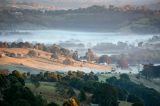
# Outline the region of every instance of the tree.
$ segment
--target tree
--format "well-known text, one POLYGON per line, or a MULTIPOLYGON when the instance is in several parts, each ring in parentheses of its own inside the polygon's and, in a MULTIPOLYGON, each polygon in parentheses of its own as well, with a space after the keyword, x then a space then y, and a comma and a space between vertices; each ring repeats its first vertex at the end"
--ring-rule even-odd
POLYGON ((77 77, 82 78, 83 78, 83 77, 85 73, 82 71, 77 70, 76 75, 77 77))
POLYGON ((79 57, 78 59, 78 51, 75 51, 72 56, 73 59, 78 61, 79 57))
POLYGON ((97 83, 94 85, 96 88, 93 93, 92 100, 92 102, 100 105, 101 106, 118 106, 118 103, 117 98, 118 100, 117 96, 117 92, 116 88, 110 85, 103 83, 97 83))
POLYGON ((86 57, 87 61, 94 61, 96 56, 94 54, 92 50, 91 49, 87 49, 89 50, 86 52, 86 57))
POLYGON ((38 53, 34 50, 29 50, 29 52, 27 53, 30 57, 34 57, 38 55, 38 53))
POLYGON ((128 58, 124 55, 122 55, 118 61, 119 68, 120 66, 123 70, 124 69, 128 68, 128 58))
POLYGON ((67 92, 67 94, 70 98, 76 95, 75 90, 74 92, 73 88, 70 87, 67 92))
POLYGON ((85 92, 83 89, 81 89, 79 95, 78 94, 79 101, 83 102, 84 101, 87 99, 85 92))
POLYGON ((74 63, 71 59, 67 58, 63 61, 63 64, 68 65, 73 65, 74 63))
POLYGON ((126 101, 126 100, 128 96, 128 92, 126 90, 119 88, 117 88, 118 95, 118 99, 122 101, 126 101))
POLYGON ((130 79, 128 75, 126 74, 121 74, 120 77, 121 81, 122 80, 130 81, 130 79))
POLYGON ((32 93, 30 89, 24 86, 26 84, 22 84, 20 80, 15 75, 14 77, 11 73, 10 75, 2 77, 0 77, 1 80, 0 83, 4 85, 2 86, 3 88, 2 97, 0 101, 0 105, 3 106, 46 106, 46 101, 40 96, 36 96, 32 93), (5 82, 5 86, 3 83, 5 82), (3 80, 7 80, 7 83, 6 81, 3 80))
POLYGON ((70 50, 63 48, 60 49, 61 55, 67 56, 65 57, 70 57, 70 50))
POLYGON ((127 101, 133 103, 142 103, 143 105, 143 102, 135 95, 130 94, 129 96, 128 94, 128 98, 127 101))
POLYGON ((58 55, 56 51, 55 54, 54 52, 51 56, 51 58, 56 59, 58 59, 58 55))
POLYGON ((13 75, 19 78, 22 78, 22 75, 19 71, 15 70, 13 72, 12 70, 12 75, 13 75))
POLYGON ((143 102, 145 106, 159 106, 160 102, 159 99, 160 101, 160 93, 154 90, 155 89, 148 88, 142 85, 136 84, 134 82, 120 79, 116 79, 118 80, 107 80, 108 83, 119 88, 124 89, 130 94, 128 97, 128 101, 132 102, 133 103, 142 103, 143 105, 143 102))
POLYGON ((69 100, 63 103, 63 106, 78 106, 78 104, 75 98, 70 98, 69 100))
POLYGON ((109 57, 106 55, 102 55, 100 58, 99 56, 98 63, 105 63, 109 64, 109 57))
POLYGON ((27 72, 27 76, 30 77, 31 73, 29 72, 27 72))
POLYGON ((40 85, 40 83, 36 77, 32 77, 31 79, 31 83, 35 86, 35 91, 40 85))

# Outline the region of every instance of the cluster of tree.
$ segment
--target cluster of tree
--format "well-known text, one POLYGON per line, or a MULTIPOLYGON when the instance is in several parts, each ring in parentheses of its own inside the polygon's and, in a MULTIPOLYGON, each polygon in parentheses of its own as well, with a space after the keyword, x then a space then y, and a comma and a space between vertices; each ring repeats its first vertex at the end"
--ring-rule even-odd
POLYGON ((101 106, 118 106, 118 96, 117 98, 118 93, 118 89, 108 84, 92 81, 87 80, 87 81, 80 79, 76 78, 72 78, 66 82, 70 86, 77 89, 82 90, 81 93, 82 94, 78 96, 82 99, 79 100, 81 101, 86 99, 84 91, 85 92, 87 92, 93 94, 91 98, 91 101, 90 102, 95 104, 99 104, 101 106))
POLYGON ((98 76, 96 75, 92 72, 91 72, 88 74, 81 71, 68 71, 68 72, 67 74, 56 72, 51 72, 47 71, 43 73, 43 72, 38 73, 40 74, 30 74, 29 72, 27 73, 20 73, 20 72, 15 70, 18 75, 25 79, 27 79, 35 81, 43 81, 54 82, 58 82, 69 81, 71 79, 77 78, 83 80, 88 81, 86 80, 94 81, 98 81, 98 76))
MULTIPOLYGON (((30 73, 25 74, 20 72, 16 70, 13 70, 11 74, 7 75, 3 74, 0 74, 0 105, 3 106, 60 106, 54 102, 48 103, 47 102, 42 96, 33 94, 31 90, 27 87, 25 85, 25 78, 28 76, 30 76, 30 73)), ((77 100, 82 101, 86 100, 86 96, 84 91, 80 91, 79 95, 78 96, 78 100, 76 98, 73 98, 76 94, 73 88, 69 87, 68 91, 67 89, 67 94, 69 99, 65 102, 64 101, 63 106, 79 106, 79 104, 77 100)), ((38 82, 41 80, 37 78, 43 75, 42 74, 42 73, 38 74, 37 73, 37 77, 30 77, 31 82, 36 86, 38 87, 40 83, 38 82)), ((47 72, 43 74, 45 75, 43 76, 47 77, 51 77, 55 75, 55 74, 47 72)))
POLYGON ((6 75, 2 75, 1 73, 0 78, 0 105, 3 106, 49 106, 51 105, 47 104, 47 101, 40 96, 38 95, 34 95, 30 89, 25 86, 25 83, 23 79, 18 71, 13 71, 12 74, 6 75))
MULTIPOLYGON (((89 74, 79 71, 76 72, 68 71, 67 75, 61 74, 60 73, 48 72, 42 73, 42 72, 36 75, 31 75, 28 72, 27 75, 30 75, 30 78, 33 82, 34 84, 38 83, 35 81, 58 81, 57 86, 57 92, 61 93, 60 94, 60 95, 64 95, 65 97, 72 98, 64 103, 64 106, 78 106, 76 105, 68 105, 77 103, 77 104, 79 103, 74 101, 78 101, 82 103, 86 101, 86 100, 88 101, 88 96, 87 98, 86 93, 90 93, 93 94, 90 101, 88 102, 93 103, 98 104, 101 106, 118 106, 118 99, 119 99, 117 95, 120 95, 121 93, 121 99, 124 95, 123 90, 119 90, 119 89, 108 84, 98 82, 98 77, 92 72, 89 73, 89 74), (78 89, 80 92, 77 96, 74 90, 74 89, 78 89), (68 90, 67 91, 63 88, 68 88, 68 90), (72 99, 75 98, 77 98, 77 100, 76 99, 72 99)), ((20 73, 17 75, 21 76, 20 73)))
POLYGON ((42 73, 44 72, 40 72, 39 74, 34 74, 28 75, 28 79, 35 81, 44 81, 53 82, 60 81, 62 79, 63 75, 59 74, 60 73, 45 71, 47 72, 42 73))
MULTIPOLYGON (((73 53, 69 50, 65 48, 60 47, 60 46, 55 44, 51 45, 46 45, 42 43, 37 43, 35 44, 27 42, 0 42, 0 48, 29 48, 33 49, 42 50, 47 52, 52 53, 51 58, 56 58, 57 60, 59 55, 63 55, 67 57, 73 57, 73 59, 78 60, 78 54, 77 50, 75 53, 73 53)), ((30 50, 28 54, 29 55, 33 56, 38 55, 34 50, 30 50)))
POLYGON ((96 75, 92 72, 88 73, 89 74, 82 72, 84 71, 80 71, 76 70, 78 71, 68 71, 68 75, 65 77, 74 78, 78 78, 86 81, 89 80, 94 81, 98 81, 98 76, 96 75))
MULTIPOLYGON (((52 53, 51 58, 58 59, 59 54, 60 55, 64 55, 64 56, 73 58, 73 59, 78 61, 79 59, 78 51, 73 52, 73 54, 70 50, 60 47, 60 46, 55 44, 51 45, 45 45, 42 43, 38 43, 34 44, 27 42, 11 42, 13 43, 5 42, 0 42, 0 48, 28 48, 40 50, 46 51, 52 53)), ((86 59, 89 61, 95 61, 96 56, 94 54, 91 49, 88 49, 88 52, 86 54, 86 59)), ((33 57, 34 56, 38 56, 38 52, 37 54, 34 50, 30 50, 28 53, 28 55, 33 57)))
MULTIPOLYGON (((59 87, 62 88, 68 87, 67 86, 80 90, 81 94, 79 94, 78 99, 80 101, 86 101, 88 97, 85 96, 85 93, 89 93, 92 94, 91 100, 90 103, 99 104, 99 106, 118 106, 118 100, 126 101, 124 100, 126 100, 128 96, 128 92, 125 89, 118 87, 113 86, 109 84, 99 82, 96 80, 83 78, 83 76, 86 77, 86 75, 82 72, 70 72, 69 70, 68 74, 69 76, 64 77, 64 80, 61 80, 60 84, 64 86, 66 87, 61 87, 63 86, 59 87)), ((74 97, 74 94, 72 89, 70 90, 68 90, 70 96, 72 93, 72 97, 74 97)), ((124 76, 124 79, 129 79, 129 77, 128 76, 124 76)), ((93 76, 94 76, 94 72, 93 74, 92 72, 88 75, 93 76)), ((144 106, 143 105, 139 105, 142 106, 144 106)), ((92 78, 91 76, 90 78, 92 78)), ((63 94, 65 94, 64 92, 63 94)), ((143 102, 141 103, 143 104, 143 102)))
POLYGON ((39 96, 34 96, 32 92, 29 89, 25 87, 25 84, 24 79, 26 79, 31 80, 31 81, 34 85, 38 87, 39 85, 38 81, 57 81, 57 92, 61 93, 60 94, 60 95, 64 95, 68 98, 71 98, 62 105, 65 106, 78 106, 80 101, 81 104, 82 103, 89 100, 89 103, 99 104, 101 106, 118 106, 118 100, 126 101, 133 103, 133 106, 157 106, 159 105, 160 95, 159 93, 152 89, 147 88, 142 85, 138 85, 130 81, 130 77, 126 74, 122 74, 121 73, 119 81, 116 77, 110 77, 112 78, 106 80, 107 82, 108 83, 104 83, 98 82, 98 78, 92 71, 88 74, 85 73, 80 71, 75 72, 70 71, 66 74, 55 72, 44 72, 46 73, 39 72, 41 73, 34 75, 29 74, 31 73, 21 73, 18 71, 14 70, 11 75, 0 75, 0 87, 1 85, 0 94, 0 98, 3 98, 0 102, 3 106, 21 106, 21 102, 23 105, 23 103, 27 106, 37 106, 37 104, 40 106, 59 106, 53 103, 51 103, 47 105, 47 102, 39 96), (76 89, 80 91, 80 92, 77 96, 74 89, 76 89), (89 93, 93 95, 88 99, 89 97, 85 94, 89 93), (14 92, 14 98, 10 95, 14 92), (32 101, 30 101, 31 97, 32 101), (32 94, 27 94, 30 93, 32 94), (17 105, 12 105, 15 104, 17 105))
MULTIPOLYGON (((79 61, 79 58, 78 51, 73 52, 68 49, 60 47, 60 46, 55 44, 51 45, 46 45, 42 43, 38 43, 34 44, 27 42, 0 42, 0 48, 30 48, 29 52, 26 54, 31 57, 40 56, 40 53, 35 51, 35 50, 32 49, 42 50, 53 54, 51 54, 51 59, 59 59, 59 56, 62 55, 66 57, 66 58, 63 62, 63 64, 69 65, 73 65, 73 60, 79 61)), ((97 57, 91 49, 87 49, 89 50, 87 51, 85 56, 83 57, 88 61, 93 61, 99 63, 105 63, 109 64, 109 57, 107 55, 103 55, 99 57, 97 57)))
POLYGON ((146 79, 156 78, 160 78, 160 66, 158 65, 159 66, 155 66, 152 64, 147 64, 143 66, 143 70, 141 72, 142 75, 145 76, 146 79))
POLYGON ((127 74, 121 74, 120 77, 120 79, 118 79, 115 77, 111 77, 110 79, 106 79, 106 82, 110 84, 119 88, 121 88, 127 91, 128 92, 126 97, 124 98, 123 99, 123 100, 127 100, 129 102, 134 103, 133 106, 143 106, 143 102, 144 104, 144 106, 159 106, 160 102, 159 99, 160 101, 160 93, 150 88, 148 88, 142 85, 138 85, 132 82, 127 74))

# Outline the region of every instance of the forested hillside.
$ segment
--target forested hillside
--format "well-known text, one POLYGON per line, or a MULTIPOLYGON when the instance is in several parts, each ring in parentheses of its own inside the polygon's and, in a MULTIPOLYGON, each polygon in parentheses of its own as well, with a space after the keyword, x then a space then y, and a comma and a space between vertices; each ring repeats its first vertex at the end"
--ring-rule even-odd
POLYGON ((91 6, 93 7, 74 9, 76 10, 59 10, 53 11, 37 10, 17 9, 9 9, 0 11, 0 16, 1 14, 0 21, 0 25, 1 29, 62 29, 69 30, 98 31, 102 31, 106 32, 109 31, 113 31, 130 32, 147 34, 152 33, 159 33, 160 31, 160 13, 159 11, 149 10, 146 11, 141 9, 136 9, 124 11, 119 8, 112 6, 108 8, 101 6, 91 6))

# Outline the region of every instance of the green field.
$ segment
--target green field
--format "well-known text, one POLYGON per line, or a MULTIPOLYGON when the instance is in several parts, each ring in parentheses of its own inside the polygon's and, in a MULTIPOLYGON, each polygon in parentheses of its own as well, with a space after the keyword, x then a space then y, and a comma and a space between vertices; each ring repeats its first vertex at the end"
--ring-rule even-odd
POLYGON ((49 102, 55 102, 59 104, 60 105, 62 105, 63 101, 64 103, 64 98, 62 97, 58 94, 57 95, 56 88, 56 83, 52 82, 40 82, 40 85, 37 89, 32 83, 28 82, 26 84, 27 88, 28 87, 37 95, 42 95, 42 97, 43 97, 49 102))
MULTIPOLYGON (((42 95, 42 97, 43 97, 49 102, 54 102, 60 105, 61 106, 68 98, 65 96, 59 95, 56 91, 57 87, 56 86, 56 82, 40 82, 40 86, 38 88, 34 88, 36 87, 30 82, 26 82, 26 86, 30 88, 36 95, 42 95)), ((119 106, 130 106, 133 104, 123 101, 118 101, 120 102, 119 106)), ((77 96, 79 94, 79 90, 74 89, 74 90, 77 96)), ((87 104, 85 104, 85 106, 90 106, 87 104)), ((67 88, 63 88, 66 90, 67 92, 67 88)), ((90 94, 87 94, 88 98, 90 94)))
POLYGON ((44 71, 44 70, 33 68, 21 65, 15 64, 11 65, 13 64, 7 64, 5 65, 0 65, 0 71, 2 69, 6 69, 10 71, 17 70, 21 72, 29 72, 33 74, 36 74, 40 72, 44 71))

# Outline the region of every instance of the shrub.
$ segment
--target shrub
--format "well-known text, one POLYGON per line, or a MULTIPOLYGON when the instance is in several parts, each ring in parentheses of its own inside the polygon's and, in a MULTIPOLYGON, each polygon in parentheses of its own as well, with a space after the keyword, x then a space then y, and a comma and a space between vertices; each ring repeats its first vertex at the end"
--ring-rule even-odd
POLYGON ((33 57, 37 56, 39 54, 37 52, 33 50, 29 50, 29 52, 27 54, 28 56, 33 57))

